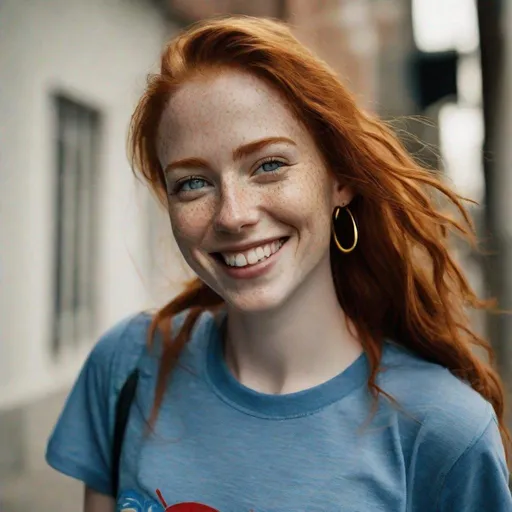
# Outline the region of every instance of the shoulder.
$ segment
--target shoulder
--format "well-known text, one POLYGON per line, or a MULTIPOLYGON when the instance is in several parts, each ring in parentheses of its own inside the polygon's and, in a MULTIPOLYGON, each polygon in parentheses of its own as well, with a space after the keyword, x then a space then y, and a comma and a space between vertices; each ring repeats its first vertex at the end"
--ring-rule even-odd
MULTIPOLYGON (((107 330, 99 339, 93 348, 89 356, 88 365, 97 368, 102 374, 119 375, 117 386, 121 385, 128 374, 145 356, 152 361, 148 364, 143 364, 144 369, 152 373, 158 362, 162 347, 161 335, 156 331, 151 355, 147 350, 149 329, 154 317, 150 312, 141 312, 122 319, 107 330)), ((182 352, 181 359, 190 361, 203 352, 204 343, 209 337, 212 328, 216 328, 215 318, 209 312, 203 312, 196 321, 189 339, 182 352)), ((176 336, 188 317, 190 310, 186 310, 174 316, 172 320, 171 335, 176 336)))
MULTIPOLYGON (((501 503, 506 502, 510 506, 510 496, 507 490, 508 475, 504 450, 494 410, 490 403, 468 385, 442 366, 426 361, 403 348, 391 344, 386 346, 382 360, 383 371, 379 374, 378 383, 382 389, 396 400, 398 406, 397 415, 403 452, 411 480, 410 485, 415 489, 413 500, 419 504, 428 503, 439 503, 441 494, 443 502, 461 503, 465 499, 484 504, 491 486, 480 486, 478 501, 475 497, 475 487, 471 482, 477 481, 482 473, 496 475, 493 481, 501 503)), ((469 508, 463 510, 482 510, 487 508, 469 508)), ((456 509, 443 506, 440 510, 452 510, 456 509)), ((510 510, 497 507, 492 510, 510 510)), ((425 508, 418 505, 421 511, 425 508)))
POLYGON ((91 355, 94 359, 103 360, 107 360, 113 357, 121 350, 126 353, 138 353, 146 343, 148 329, 152 319, 152 314, 145 312, 141 312, 126 317, 122 319, 103 332, 92 350, 91 355))
POLYGON ((145 344, 145 334, 151 320, 150 315, 139 314, 128 317, 117 323, 103 334, 93 348, 74 384, 48 442, 46 454, 47 462, 58 471, 81 480, 88 486, 104 494, 111 493, 110 474, 111 442, 113 430, 117 394, 128 374, 136 364, 145 344))
POLYGON ((479 421, 487 424, 491 418, 493 413, 491 405, 467 383, 458 378, 443 366, 427 361, 407 350, 396 345, 388 345, 383 355, 380 382, 387 392, 409 411, 414 413, 421 422, 433 421, 433 417, 437 417, 440 423, 448 421, 453 429, 459 427, 463 429, 467 426, 472 425, 479 421))
POLYGON ((512 497, 509 487, 509 472, 507 467, 506 458, 497 421, 493 418, 478 438, 465 450, 444 475, 438 487, 440 491, 436 497, 438 505, 437 509, 441 511, 462 510, 469 511, 492 510, 496 512, 503 512, 512 510, 512 497))
POLYGON ((379 380, 381 387, 395 399, 406 417, 410 418, 416 425, 415 429, 431 460, 438 454, 439 458, 437 462, 449 467, 470 447, 481 437, 496 416, 491 404, 487 401, 468 384, 455 376, 447 369, 437 364, 426 361, 403 348, 390 344, 385 351, 382 362, 383 371, 379 380))
MULTIPOLYGON (((88 486, 104 494, 109 494, 111 490, 110 478, 113 436, 119 392, 131 371, 136 367, 140 369, 145 388, 141 385, 142 390, 151 388, 158 371, 160 339, 155 338, 155 350, 147 350, 149 328, 154 317, 148 313, 140 313, 126 318, 116 323, 102 335, 91 351, 69 395, 48 443, 46 457, 49 464, 59 471, 83 481, 88 486)), ((214 325, 213 316, 203 313, 196 322, 191 337, 183 352, 191 356, 202 346, 201 341, 214 325)), ((183 324, 189 312, 185 311, 174 317, 172 325, 173 335, 183 324)))
POLYGON ((91 351, 87 361, 86 366, 105 375, 111 375, 118 370, 121 374, 124 368, 128 371, 137 364, 146 346, 148 330, 152 320, 152 315, 145 312, 141 312, 124 318, 113 325, 102 334, 91 351))

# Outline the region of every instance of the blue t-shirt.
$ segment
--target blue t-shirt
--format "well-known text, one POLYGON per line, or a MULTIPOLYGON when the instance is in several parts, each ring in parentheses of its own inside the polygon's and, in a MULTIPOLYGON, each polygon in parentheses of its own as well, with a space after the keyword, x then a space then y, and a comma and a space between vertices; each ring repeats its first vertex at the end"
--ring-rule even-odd
POLYGON ((232 377, 224 362, 220 334, 213 316, 202 314, 172 376, 153 433, 148 433, 146 422, 153 402, 159 356, 144 349, 150 317, 142 314, 126 320, 105 334, 90 354, 50 439, 46 459, 53 468, 80 480, 101 493, 110 494, 111 448, 117 396, 128 374, 137 364, 140 369, 140 379, 123 446, 117 511, 140 512, 301 512, 436 512, 503 512, 512 510, 504 452, 492 406, 444 368, 421 359, 395 344, 385 343, 379 385, 398 401, 399 407, 380 397, 376 414, 372 418, 372 399, 367 389, 368 363, 364 354, 345 371, 320 386, 288 395, 267 395, 245 388, 232 377))

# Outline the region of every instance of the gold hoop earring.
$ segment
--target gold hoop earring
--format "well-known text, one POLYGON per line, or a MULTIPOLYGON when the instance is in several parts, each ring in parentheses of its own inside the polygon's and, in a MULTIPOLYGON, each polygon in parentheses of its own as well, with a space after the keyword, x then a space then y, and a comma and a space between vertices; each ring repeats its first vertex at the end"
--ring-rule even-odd
POLYGON ((348 207, 345 207, 345 209, 349 215, 352 222, 353 228, 353 232, 354 240, 352 246, 348 248, 344 248, 340 243, 337 237, 335 230, 335 223, 342 208, 338 206, 335 209, 333 215, 332 232, 336 246, 342 253, 347 254, 354 250, 358 242, 358 231, 354 216, 353 215, 348 207))

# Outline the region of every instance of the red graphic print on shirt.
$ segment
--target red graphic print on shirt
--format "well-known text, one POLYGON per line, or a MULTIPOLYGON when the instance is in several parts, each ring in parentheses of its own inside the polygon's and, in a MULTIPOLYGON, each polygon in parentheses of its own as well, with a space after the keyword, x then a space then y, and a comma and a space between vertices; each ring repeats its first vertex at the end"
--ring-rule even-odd
POLYGON ((190 502, 186 503, 182 503, 168 506, 160 491, 157 488, 156 493, 166 512, 220 512, 213 508, 203 504, 190 502))

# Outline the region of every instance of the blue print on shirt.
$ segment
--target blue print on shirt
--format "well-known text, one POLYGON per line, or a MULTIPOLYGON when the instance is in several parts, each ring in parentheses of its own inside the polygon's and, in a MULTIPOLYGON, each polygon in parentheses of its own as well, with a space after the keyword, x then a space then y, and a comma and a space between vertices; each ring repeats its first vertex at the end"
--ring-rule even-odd
POLYGON ((117 502, 117 512, 164 512, 163 507, 156 501, 150 498, 146 498, 140 494, 134 491, 124 491, 120 496, 117 502))

